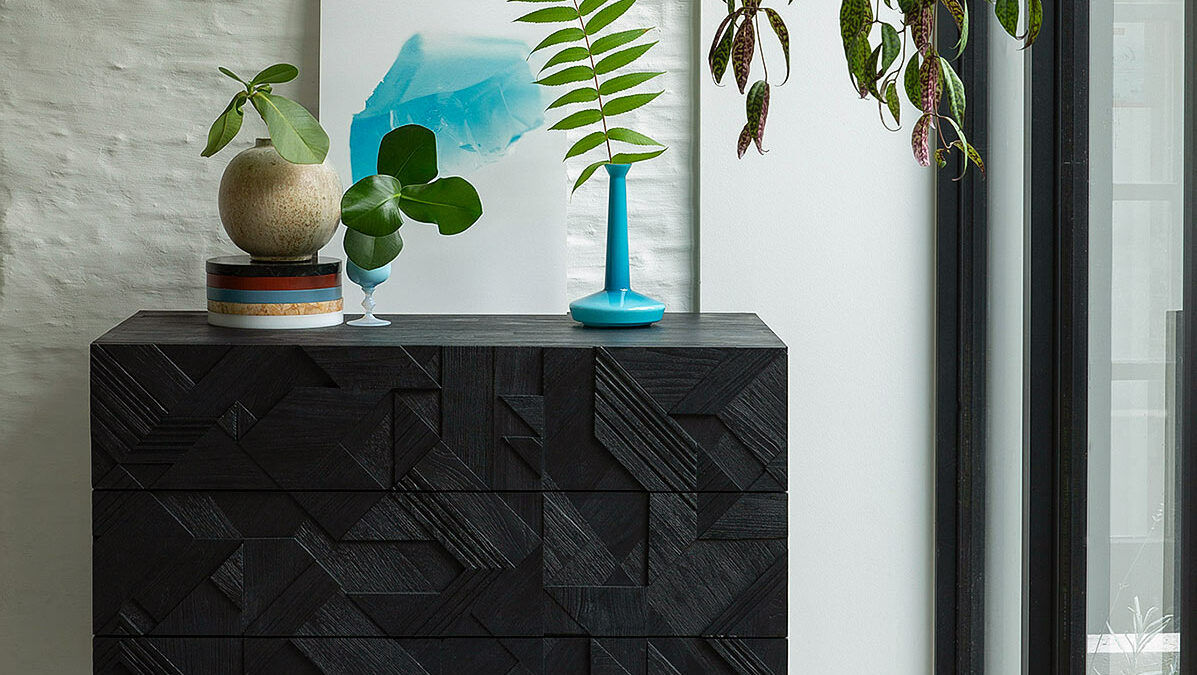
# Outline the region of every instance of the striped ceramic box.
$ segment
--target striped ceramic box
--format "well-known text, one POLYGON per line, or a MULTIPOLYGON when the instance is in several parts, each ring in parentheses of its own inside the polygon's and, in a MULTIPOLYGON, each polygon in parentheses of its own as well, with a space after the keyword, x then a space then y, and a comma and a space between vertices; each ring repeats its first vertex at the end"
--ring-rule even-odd
POLYGON ((313 328, 340 325, 343 320, 343 306, 341 276, 342 262, 336 259, 322 258, 306 263, 272 263, 256 262, 247 256, 229 256, 210 259, 206 264, 208 320, 212 325, 236 328, 259 329, 288 329, 313 328))

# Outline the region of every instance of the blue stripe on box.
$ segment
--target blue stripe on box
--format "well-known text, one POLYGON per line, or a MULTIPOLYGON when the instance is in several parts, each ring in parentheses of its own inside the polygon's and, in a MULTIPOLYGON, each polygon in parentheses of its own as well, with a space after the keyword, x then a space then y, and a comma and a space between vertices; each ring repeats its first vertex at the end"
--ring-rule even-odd
POLYGON ((207 291, 207 299, 212 301, 247 304, 282 304, 324 302, 337 300, 342 298, 341 287, 324 289, 281 291, 257 291, 213 288, 209 287, 207 291))

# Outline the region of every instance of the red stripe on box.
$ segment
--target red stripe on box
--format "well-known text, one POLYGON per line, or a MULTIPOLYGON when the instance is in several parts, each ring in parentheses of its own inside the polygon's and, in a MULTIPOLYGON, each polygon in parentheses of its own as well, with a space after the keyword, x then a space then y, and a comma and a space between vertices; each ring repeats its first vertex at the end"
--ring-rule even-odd
POLYGON ((340 279, 338 274, 307 277, 249 277, 227 276, 207 274, 208 287, 235 290, 308 290, 333 288, 340 285, 340 279))

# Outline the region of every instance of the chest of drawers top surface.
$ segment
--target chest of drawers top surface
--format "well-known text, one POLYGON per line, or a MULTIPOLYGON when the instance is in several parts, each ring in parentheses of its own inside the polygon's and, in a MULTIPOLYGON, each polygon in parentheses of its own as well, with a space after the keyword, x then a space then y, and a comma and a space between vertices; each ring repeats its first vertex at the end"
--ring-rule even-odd
POLYGON ((643 329, 601 330, 585 328, 565 316, 533 315, 411 315, 393 317, 391 326, 365 329, 344 325, 332 328, 296 331, 246 331, 209 326, 203 312, 142 311, 136 314, 98 339, 95 344, 282 345, 311 346, 340 346, 543 347, 745 348, 784 349, 782 341, 755 314, 669 314, 657 325, 643 329))

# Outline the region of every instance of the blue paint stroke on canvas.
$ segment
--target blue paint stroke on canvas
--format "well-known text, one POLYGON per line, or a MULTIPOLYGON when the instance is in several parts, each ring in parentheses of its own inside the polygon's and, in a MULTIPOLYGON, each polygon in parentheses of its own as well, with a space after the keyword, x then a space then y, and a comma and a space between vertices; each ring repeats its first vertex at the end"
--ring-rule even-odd
POLYGON ((367 101, 364 110, 353 117, 350 136, 351 165, 354 181, 376 173, 377 154, 382 137, 393 128, 413 123, 428 127, 437 134, 441 175, 465 173, 500 159, 525 134, 544 125, 542 97, 526 59, 528 47, 520 41, 487 37, 433 36, 418 33, 407 41, 388 72, 367 101))

